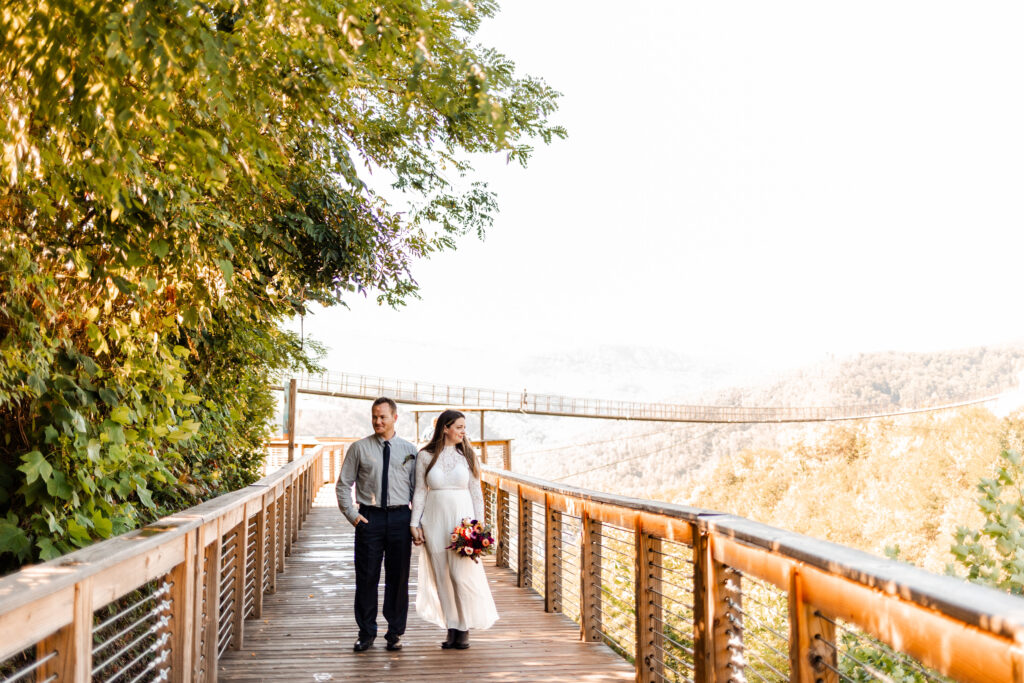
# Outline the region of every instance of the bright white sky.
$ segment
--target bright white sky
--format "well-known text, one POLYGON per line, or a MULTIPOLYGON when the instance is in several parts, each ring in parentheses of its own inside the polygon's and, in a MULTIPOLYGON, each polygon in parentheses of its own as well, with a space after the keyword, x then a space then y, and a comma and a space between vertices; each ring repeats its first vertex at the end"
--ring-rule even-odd
POLYGON ((364 300, 305 319, 305 330, 333 348, 327 363, 332 369, 487 386, 506 379, 492 370, 516 358, 605 344, 657 347, 700 356, 758 358, 766 367, 819 360, 825 355, 882 350, 928 350, 1004 342, 1024 337, 1024 316, 1020 315, 1024 221, 1024 2, 909 1, 823 2, 608 2, 507 0, 499 17, 485 25, 479 40, 510 55, 524 72, 542 76, 564 95, 556 121, 569 128, 570 139, 539 149, 528 170, 496 160, 477 167, 498 193, 502 211, 484 243, 465 239, 458 250, 417 265, 422 298, 397 313, 364 300), (468 339, 467 325, 484 335, 468 339))

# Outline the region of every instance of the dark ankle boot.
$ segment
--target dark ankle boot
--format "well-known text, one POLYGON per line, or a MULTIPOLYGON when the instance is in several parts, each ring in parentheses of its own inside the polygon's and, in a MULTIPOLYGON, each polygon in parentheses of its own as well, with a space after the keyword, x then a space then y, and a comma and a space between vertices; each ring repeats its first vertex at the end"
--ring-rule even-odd
POLYGON ((462 631, 457 629, 455 641, 452 647, 455 649, 468 649, 470 646, 468 638, 469 630, 462 631))
POLYGON ((455 629, 448 629, 447 634, 447 639, 440 644, 443 649, 451 649, 455 644, 458 631, 455 629))

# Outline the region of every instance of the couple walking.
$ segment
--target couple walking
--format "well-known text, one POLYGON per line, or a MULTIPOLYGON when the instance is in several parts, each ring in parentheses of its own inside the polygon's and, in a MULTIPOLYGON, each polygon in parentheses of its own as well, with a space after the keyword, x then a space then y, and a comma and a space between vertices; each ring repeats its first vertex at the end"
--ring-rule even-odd
POLYGON ((356 442, 348 448, 336 487, 339 509, 355 527, 355 619, 359 629, 354 651, 370 649, 377 635, 377 598, 382 561, 385 575, 383 614, 388 626, 385 636, 387 650, 400 650, 408 613, 408 584, 412 544, 420 546, 416 610, 421 618, 448 630, 442 649, 467 649, 469 629, 488 629, 498 618, 482 564, 447 550, 453 529, 465 518, 484 520, 479 462, 466 434, 465 416, 460 412, 448 409, 438 417, 431 441, 418 453, 414 445, 396 435, 397 404, 384 396, 374 401, 371 411, 374 435, 356 442))

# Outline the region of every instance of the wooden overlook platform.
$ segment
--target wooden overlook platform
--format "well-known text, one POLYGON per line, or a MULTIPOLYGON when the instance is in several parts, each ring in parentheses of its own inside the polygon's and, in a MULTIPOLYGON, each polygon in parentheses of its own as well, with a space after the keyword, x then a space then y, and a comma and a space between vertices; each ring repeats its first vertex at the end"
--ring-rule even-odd
MULTIPOLYGON (((446 632, 417 618, 412 607, 402 652, 387 652, 381 636, 370 651, 357 654, 350 649, 356 635, 352 611, 354 594, 353 533, 351 525, 338 512, 333 484, 322 487, 287 562, 288 568, 278 580, 277 593, 264 597, 262 617, 247 624, 243 648, 226 652, 218 665, 218 679, 223 682, 276 681, 411 681, 456 679, 471 681, 633 681, 633 667, 602 644, 580 642, 578 625, 562 615, 544 612, 543 598, 516 588, 516 573, 494 567, 493 559, 486 563, 492 591, 502 618, 491 630, 471 633, 471 648, 467 651, 443 650, 438 646, 446 632)), ((417 549, 412 562, 411 594, 416 590, 417 549)), ((386 624, 379 615, 382 634, 386 624)))
POLYGON ((391 680, 599 681, 603 680, 837 683, 841 681, 963 681, 1024 683, 1024 599, 733 516, 563 486, 489 467, 484 473, 487 513, 500 542, 488 572, 502 618, 492 631, 472 633, 470 651, 446 653, 436 646, 442 632, 412 618, 404 651, 353 653, 351 531, 335 508, 330 488, 347 444, 337 442, 312 446, 256 484, 163 519, 149 526, 0 579, 0 681, 266 681, 391 680))

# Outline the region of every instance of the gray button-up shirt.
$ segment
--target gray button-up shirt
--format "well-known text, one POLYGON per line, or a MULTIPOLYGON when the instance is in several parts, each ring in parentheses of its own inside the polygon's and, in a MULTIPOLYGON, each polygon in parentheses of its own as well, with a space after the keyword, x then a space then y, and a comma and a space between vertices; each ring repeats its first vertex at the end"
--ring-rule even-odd
MULTIPOLYGON (((339 508, 348 520, 354 525, 359 514, 356 503, 380 507, 382 496, 381 492, 384 439, 374 434, 354 443, 348 448, 336 486, 336 492, 339 508), (352 495, 353 483, 355 487, 355 504, 352 495)), ((414 491, 417 448, 411 443, 395 435, 390 441, 388 501, 390 506, 410 503, 414 491)))

